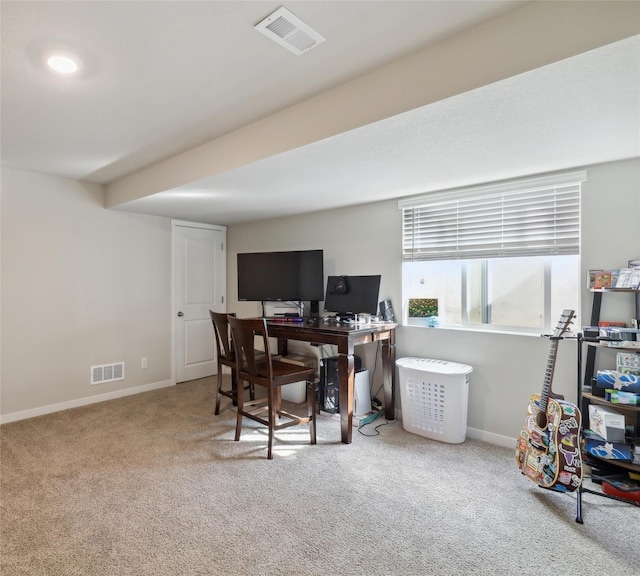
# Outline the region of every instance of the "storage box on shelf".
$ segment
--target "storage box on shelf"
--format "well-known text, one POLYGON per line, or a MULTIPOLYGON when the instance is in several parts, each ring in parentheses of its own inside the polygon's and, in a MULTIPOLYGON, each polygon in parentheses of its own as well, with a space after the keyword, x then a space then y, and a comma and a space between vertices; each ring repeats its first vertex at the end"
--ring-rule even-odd
POLYGON ((640 432, 638 421, 640 414, 640 406, 613 404, 604 398, 585 392, 582 396, 587 406, 587 410, 590 414, 594 405, 598 405, 608 410, 612 409, 624 415, 626 432, 625 437, 618 441, 619 435, 614 435, 608 439, 590 429, 584 430, 583 435, 583 444, 585 451, 585 459, 587 464, 597 464, 599 459, 606 460, 606 464, 618 468, 614 472, 626 474, 628 470, 640 475, 640 445, 637 437, 640 432))
POLYGON ((620 390, 610 389, 605 389, 605 399, 610 402, 614 404, 631 405, 635 406, 640 404, 640 395, 632 392, 625 392, 620 390))
POLYGON ((606 460, 613 460, 625 462, 632 462, 634 457, 633 450, 631 446, 624 442, 613 442, 607 440, 590 430, 583 430, 583 447, 587 455, 606 460))
POLYGON ((591 430, 605 440, 611 442, 625 442, 625 415, 608 407, 594 404, 589 404, 589 426, 591 430))
POLYGON ((612 477, 602 480, 602 487, 604 494, 618 498, 616 499, 628 500, 637 504, 640 505, 640 486, 624 477, 612 477))

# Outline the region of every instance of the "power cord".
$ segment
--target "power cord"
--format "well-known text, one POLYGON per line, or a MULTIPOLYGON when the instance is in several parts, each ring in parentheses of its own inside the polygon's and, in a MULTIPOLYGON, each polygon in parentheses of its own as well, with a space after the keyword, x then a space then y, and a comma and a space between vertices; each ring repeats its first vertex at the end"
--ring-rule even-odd
POLYGON ((383 406, 378 400, 374 404, 372 401, 373 407, 373 412, 366 415, 359 420, 358 429, 359 433, 366 436, 375 436, 380 434, 379 429, 382 426, 389 424, 389 421, 386 419, 383 406), (372 423, 376 420, 383 417, 384 417, 384 422, 378 424, 374 429, 374 434, 367 434, 362 431, 362 428, 372 423))
MULTIPOLYGON (((375 381, 375 376, 378 366, 378 359, 381 355, 381 343, 379 340, 377 343, 377 349, 376 351, 374 365, 372 373, 371 382, 372 388, 375 381)), ((372 398, 376 398, 384 386, 384 381, 379 386, 376 391, 371 394, 372 398)), ((383 377, 384 379, 384 374, 383 377)))

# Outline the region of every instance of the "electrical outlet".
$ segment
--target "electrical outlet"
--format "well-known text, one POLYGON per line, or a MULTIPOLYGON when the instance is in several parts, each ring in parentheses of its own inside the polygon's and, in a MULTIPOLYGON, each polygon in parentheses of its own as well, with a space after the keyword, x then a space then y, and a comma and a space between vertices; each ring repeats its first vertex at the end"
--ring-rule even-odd
POLYGON ((141 357, 141 367, 142 369, 146 369, 148 366, 148 362, 147 357, 143 357, 142 359, 141 357))

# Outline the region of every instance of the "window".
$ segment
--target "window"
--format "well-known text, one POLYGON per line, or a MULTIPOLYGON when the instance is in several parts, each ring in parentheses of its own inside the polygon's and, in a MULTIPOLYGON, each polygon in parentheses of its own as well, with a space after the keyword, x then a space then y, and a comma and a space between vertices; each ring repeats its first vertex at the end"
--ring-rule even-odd
POLYGON ((562 309, 578 309, 579 287, 580 191, 586 172, 564 174, 441 193, 434 193, 399 201, 399 207, 403 212, 403 313, 405 324, 433 325, 540 333, 551 329, 562 309), (424 318, 423 310, 428 310, 429 318, 424 318))

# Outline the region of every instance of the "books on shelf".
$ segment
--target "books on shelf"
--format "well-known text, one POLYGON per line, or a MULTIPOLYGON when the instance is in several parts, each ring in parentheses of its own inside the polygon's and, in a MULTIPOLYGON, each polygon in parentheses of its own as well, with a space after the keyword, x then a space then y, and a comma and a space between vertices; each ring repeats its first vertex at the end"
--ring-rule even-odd
POLYGON ((625 352, 618 352, 616 355, 616 371, 623 374, 632 374, 636 376, 640 376, 640 353, 632 352, 627 353, 625 352))
POLYGON ((596 289, 609 288, 613 286, 613 278, 614 274, 612 270, 603 270, 599 269, 597 270, 588 270, 587 283, 589 289, 596 289))
POLYGON ((640 267, 636 268, 625 268, 621 269, 616 283, 614 288, 618 288, 637 289, 640 285, 640 267))
POLYGON ((617 348, 621 348, 640 349, 640 341, 634 341, 620 340, 618 341, 600 341, 600 344, 607 347, 617 348))
POLYGON ((587 288, 597 290, 609 288, 632 289, 640 289, 640 265, 634 260, 629 262, 628 267, 619 269, 612 269, 608 270, 600 269, 589 269, 587 275, 587 288))

